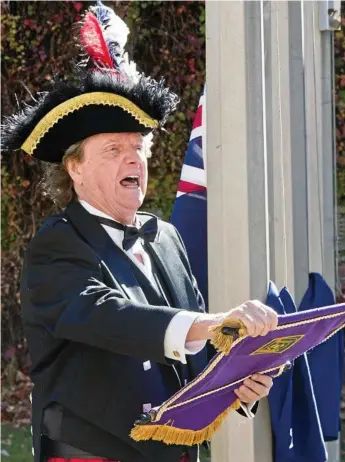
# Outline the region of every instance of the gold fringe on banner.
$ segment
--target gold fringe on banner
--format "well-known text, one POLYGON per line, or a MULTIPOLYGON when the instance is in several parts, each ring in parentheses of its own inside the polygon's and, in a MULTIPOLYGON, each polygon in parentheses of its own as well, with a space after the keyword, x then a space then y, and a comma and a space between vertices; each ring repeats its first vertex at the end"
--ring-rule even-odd
POLYGON ((226 355, 228 355, 232 347, 234 340, 233 335, 227 335, 222 333, 222 328, 227 327, 238 329, 239 337, 244 337, 246 334, 246 330, 245 326, 242 321, 230 317, 224 319, 221 325, 211 327, 210 330, 213 334, 213 336, 211 340, 211 344, 215 347, 218 352, 222 352, 226 355))
POLYGON ((152 440, 164 442, 166 444, 171 444, 191 446, 198 444, 211 439, 231 410, 237 410, 240 406, 240 401, 238 398, 233 404, 224 411, 210 424, 202 429, 196 431, 188 429, 181 429, 169 425, 170 422, 164 425, 157 425, 153 424, 143 425, 137 425, 131 430, 130 437, 136 441, 144 441, 152 439, 152 440))

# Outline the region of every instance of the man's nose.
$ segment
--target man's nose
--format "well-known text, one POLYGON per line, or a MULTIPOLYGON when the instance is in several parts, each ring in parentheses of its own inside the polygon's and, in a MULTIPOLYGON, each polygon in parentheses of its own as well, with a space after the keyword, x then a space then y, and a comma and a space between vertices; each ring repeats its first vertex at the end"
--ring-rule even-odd
POLYGON ((136 164, 140 165, 142 162, 143 161, 142 156, 138 150, 134 149, 132 149, 127 153, 126 160, 128 164, 136 164))

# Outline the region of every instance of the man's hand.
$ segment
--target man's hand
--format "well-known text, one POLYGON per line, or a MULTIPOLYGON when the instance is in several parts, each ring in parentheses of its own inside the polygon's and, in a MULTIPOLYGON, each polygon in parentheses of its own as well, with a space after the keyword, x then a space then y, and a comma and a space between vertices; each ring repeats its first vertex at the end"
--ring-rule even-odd
POLYGON ((276 329, 278 321, 277 313, 271 308, 256 300, 248 301, 235 308, 232 309, 226 314, 232 318, 241 320, 246 328, 248 335, 253 337, 264 336, 270 331, 276 329))
POLYGON ((278 317, 275 311, 269 307, 258 301, 254 300, 255 301, 248 301, 235 308, 232 309, 225 313, 209 314, 201 314, 193 323, 187 335, 187 342, 211 339, 212 335, 210 331, 211 326, 219 325, 228 317, 241 320, 245 326, 248 335, 253 337, 266 335, 271 330, 277 329, 278 317))
POLYGON ((258 374, 253 374, 252 376, 244 381, 243 385, 237 389, 233 390, 242 403, 250 404, 255 402, 267 396, 268 395, 273 384, 273 379, 269 376, 258 374))

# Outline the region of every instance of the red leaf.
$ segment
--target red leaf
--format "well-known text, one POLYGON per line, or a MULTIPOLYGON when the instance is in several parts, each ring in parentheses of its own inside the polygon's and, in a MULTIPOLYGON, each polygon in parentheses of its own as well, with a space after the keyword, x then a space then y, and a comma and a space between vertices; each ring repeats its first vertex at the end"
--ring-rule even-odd
POLYGON ((79 11, 83 8, 83 4, 80 2, 74 2, 73 5, 77 12, 79 13, 79 11))

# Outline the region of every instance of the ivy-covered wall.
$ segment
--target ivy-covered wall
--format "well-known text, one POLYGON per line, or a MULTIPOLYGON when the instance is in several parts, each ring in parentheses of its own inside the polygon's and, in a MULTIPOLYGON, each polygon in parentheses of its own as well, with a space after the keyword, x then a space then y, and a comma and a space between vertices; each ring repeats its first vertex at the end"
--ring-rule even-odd
MULTIPOLYGON (((145 209, 152 211, 168 220, 172 208, 183 158, 205 76, 205 12, 204 3, 200 1, 185 2, 155 1, 125 2, 105 2, 125 19, 131 31, 127 49, 142 71, 155 77, 165 76, 167 84, 180 96, 181 102, 178 111, 169 121, 167 128, 169 133, 163 134, 156 140, 150 165, 150 178, 145 209)), ((29 367, 27 348, 22 329, 19 304, 19 278, 23 252, 28 242, 35 233, 43 218, 53 211, 53 205, 41 195, 38 185, 41 173, 39 165, 33 160, 21 153, 2 156, 2 339, 3 410, 2 419, 24 424, 29 417, 28 394, 31 387, 26 375, 29 367)), ((48 90, 53 78, 73 79, 73 67, 70 61, 78 54, 73 42, 73 23, 80 18, 80 13, 92 2, 50 1, 20 1, 16 2, 1 2, 2 50, 2 115, 11 114, 16 108, 17 100, 29 103, 36 92, 48 90)))

